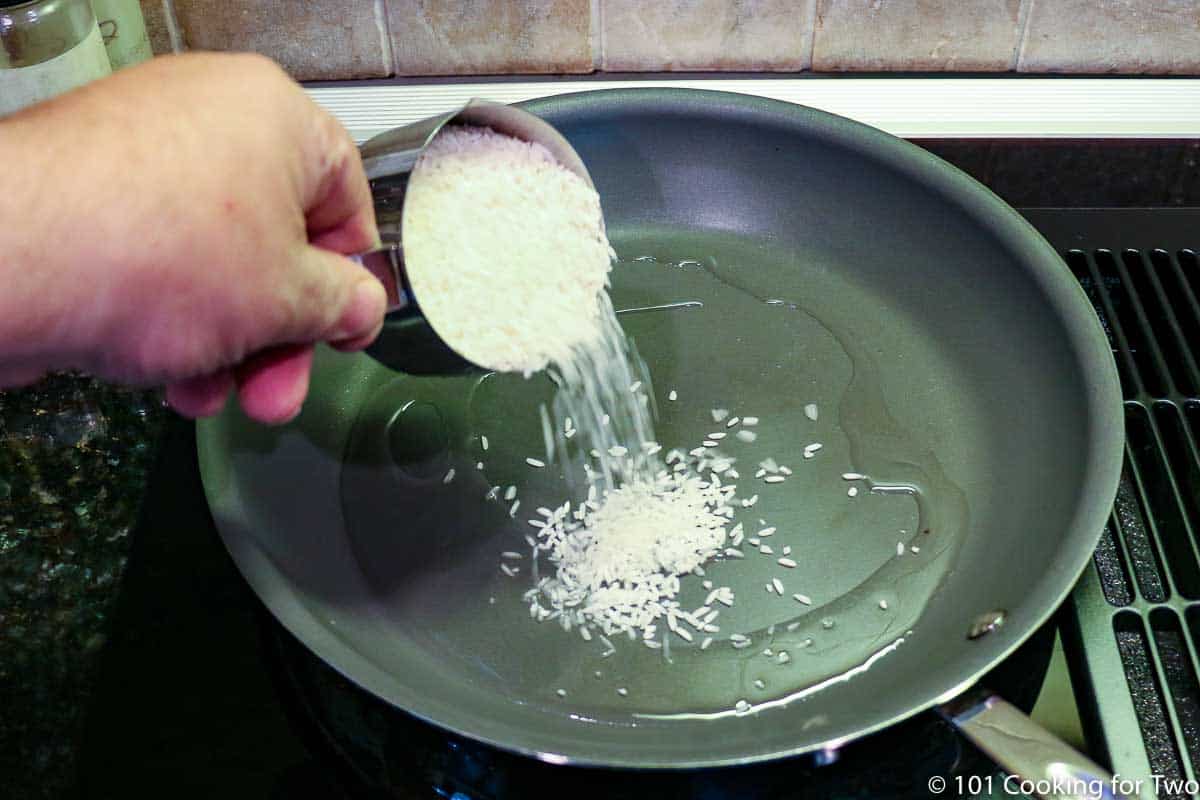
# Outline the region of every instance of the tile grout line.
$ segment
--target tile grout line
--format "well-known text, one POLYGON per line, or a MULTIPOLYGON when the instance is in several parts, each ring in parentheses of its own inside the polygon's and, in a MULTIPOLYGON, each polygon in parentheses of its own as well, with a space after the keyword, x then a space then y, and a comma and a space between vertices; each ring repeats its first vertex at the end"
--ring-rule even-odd
POLYGON ((386 0, 375 0, 375 9, 376 23, 381 39, 381 50, 388 76, 394 76, 398 73, 392 41, 386 6, 386 0))
POLYGON ((1027 42, 1033 6, 1036 0, 1022 0, 1018 14, 1018 35, 1010 65, 1010 71, 1020 71, 1024 58, 1024 54, 1027 42))
POLYGON ((187 50, 179 23, 175 7, 174 0, 161 0, 164 17, 164 23, 166 27, 171 47, 172 53, 181 53, 187 50))
POLYGON ((801 46, 803 53, 800 67, 802 71, 807 70, 812 71, 814 67, 814 59, 816 30, 820 0, 811 0, 810 6, 808 10, 808 18, 801 46))
POLYGON ((606 47, 604 24, 604 9, 603 0, 590 0, 590 20, 592 27, 590 38, 590 43, 592 50, 592 62, 593 72, 603 71, 606 47))

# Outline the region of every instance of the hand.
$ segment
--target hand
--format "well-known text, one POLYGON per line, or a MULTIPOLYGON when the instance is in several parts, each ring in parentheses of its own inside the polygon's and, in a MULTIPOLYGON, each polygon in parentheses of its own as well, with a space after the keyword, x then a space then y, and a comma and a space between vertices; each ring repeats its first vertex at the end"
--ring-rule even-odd
POLYGON ((265 422, 284 422, 297 414, 307 391, 314 342, 330 342, 341 349, 362 349, 379 333, 386 303, 382 286, 359 265, 339 255, 371 249, 379 241, 369 189, 354 143, 335 119, 318 107, 275 64, 258 56, 198 54, 159 58, 0 121, 0 142, 9 188, 0 194, 0 319, 0 386, 32 380, 48 369, 79 368, 118 382, 167 385, 167 400, 184 415, 203 416, 218 412, 235 386, 245 412, 265 422))

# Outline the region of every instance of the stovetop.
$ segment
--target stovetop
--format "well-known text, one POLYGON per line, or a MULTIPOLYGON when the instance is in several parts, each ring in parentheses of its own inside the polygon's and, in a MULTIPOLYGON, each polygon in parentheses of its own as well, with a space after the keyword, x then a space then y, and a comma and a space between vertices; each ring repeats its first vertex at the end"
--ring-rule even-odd
MULTIPOLYGON (((192 426, 177 420, 168 426, 137 530, 89 715, 80 764, 83 796, 115 797, 155 790, 175 797, 383 797, 418 798, 550 797, 568 792, 585 797, 794 797, 802 793, 833 797, 929 797, 924 781, 929 775, 991 774, 994 768, 930 714, 848 747, 827 765, 808 757, 779 765, 656 776, 551 768, 444 735, 367 696, 310 655, 270 618, 234 569, 212 526, 199 483, 192 426)), ((1200 551, 1199 373, 1188 344, 1200 323, 1195 294, 1200 287, 1200 265, 1190 248, 1200 244, 1200 210, 1033 210, 1026 215, 1061 250, 1102 314, 1122 370, 1130 432, 1127 483, 1097 558, 1059 619, 1072 666, 1070 681, 1054 673, 1038 706, 1060 708, 1049 721, 1070 726, 1070 685, 1075 685, 1091 753, 1124 774, 1164 771, 1194 778, 1197 736, 1197 646, 1200 636, 1196 553, 1200 551)), ((1027 708, 1038 697, 1055 633, 1047 628, 988 680, 1027 708)))
POLYGON ((1197 796, 1200 773, 1200 358, 1200 216, 1194 211, 1161 211, 1150 215, 1108 214, 1101 225, 1083 225, 1080 213, 1048 223, 1045 215, 1030 217, 1057 242, 1063 224, 1075 232, 1066 238, 1066 260, 1095 307, 1112 344, 1123 388, 1126 431, 1126 458, 1114 510, 1093 561, 1073 595, 1064 632, 1074 654, 1082 691, 1094 700, 1086 705, 1093 748, 1119 772, 1153 785, 1151 776, 1160 775, 1159 798, 1197 796))

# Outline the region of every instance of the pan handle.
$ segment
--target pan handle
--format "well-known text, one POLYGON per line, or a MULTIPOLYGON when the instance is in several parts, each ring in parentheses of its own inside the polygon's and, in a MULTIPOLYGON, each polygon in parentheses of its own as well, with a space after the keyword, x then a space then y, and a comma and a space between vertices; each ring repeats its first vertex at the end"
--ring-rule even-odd
POLYGON ((942 707, 941 712, 959 731, 1009 773, 1027 782, 1023 788, 1043 798, 1076 798, 1090 800, 1115 800, 1129 796, 1116 792, 1113 775, 1046 730, 1013 705, 985 689, 977 689, 942 707))

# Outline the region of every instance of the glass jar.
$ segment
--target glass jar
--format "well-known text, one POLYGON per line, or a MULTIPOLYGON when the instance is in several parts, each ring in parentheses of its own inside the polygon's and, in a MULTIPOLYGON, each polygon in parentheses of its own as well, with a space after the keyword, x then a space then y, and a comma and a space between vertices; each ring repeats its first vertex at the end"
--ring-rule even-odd
POLYGON ((110 73, 111 69, 102 36, 89 0, 0 0, 0 116, 81 85, 110 73))
POLYGON ((153 55, 139 0, 90 0, 106 47, 113 71, 148 60, 153 55))

